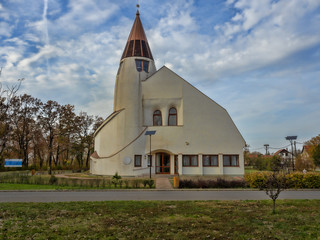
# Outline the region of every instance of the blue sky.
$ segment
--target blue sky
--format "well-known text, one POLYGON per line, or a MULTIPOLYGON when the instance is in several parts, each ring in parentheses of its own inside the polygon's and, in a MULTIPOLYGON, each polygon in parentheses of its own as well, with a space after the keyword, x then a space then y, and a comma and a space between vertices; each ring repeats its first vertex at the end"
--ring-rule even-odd
MULTIPOLYGON (((163 64, 170 68, 225 108, 230 114, 252 151, 256 149, 262 151, 263 143, 275 148, 289 145, 284 136, 297 135, 300 143, 320 134, 320 0, 174 0, 140 0, 140 9, 141 17, 158 70, 163 64)), ((1 79, 4 84, 13 84, 18 78, 25 78, 20 92, 30 94, 45 101, 51 99, 63 104, 69 103, 75 105, 77 110, 105 117, 112 112, 115 77, 121 55, 135 17, 136 0, 111 1, 107 0, 0 0, 0 65, 3 69, 1 79)), ((273 153, 277 149, 269 149, 273 153)))

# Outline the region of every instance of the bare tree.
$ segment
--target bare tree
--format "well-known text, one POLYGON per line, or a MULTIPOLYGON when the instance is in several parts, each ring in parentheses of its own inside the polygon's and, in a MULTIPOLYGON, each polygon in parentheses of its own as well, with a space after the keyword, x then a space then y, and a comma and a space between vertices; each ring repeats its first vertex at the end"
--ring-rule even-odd
MULTIPOLYGON (((18 83, 11 86, 8 86, 4 87, 0 80, 0 165, 2 164, 4 157, 4 152, 7 148, 7 145, 10 139, 11 129, 11 102, 13 98, 16 94, 20 87, 22 82, 25 79, 21 78, 23 79, 18 79, 18 83)), ((1 67, 0 72, 0 76, 1 78, 2 69, 1 67)))

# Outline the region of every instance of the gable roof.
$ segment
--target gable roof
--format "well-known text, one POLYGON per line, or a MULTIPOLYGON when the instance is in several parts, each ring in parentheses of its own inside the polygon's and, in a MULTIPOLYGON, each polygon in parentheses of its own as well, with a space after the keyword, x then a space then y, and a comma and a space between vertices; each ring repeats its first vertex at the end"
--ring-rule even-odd
POLYGON ((244 142, 246 142, 241 133, 233 121, 231 117, 227 111, 226 109, 209 97, 194 86, 186 80, 172 70, 167 67, 165 65, 163 66, 153 74, 151 76, 141 82, 146 82, 151 80, 151 82, 153 77, 154 77, 162 71, 169 71, 175 75, 185 83, 192 87, 193 89, 197 91, 202 95, 207 98, 212 102, 218 106, 222 109, 224 110, 231 120, 234 126, 240 135, 244 142))

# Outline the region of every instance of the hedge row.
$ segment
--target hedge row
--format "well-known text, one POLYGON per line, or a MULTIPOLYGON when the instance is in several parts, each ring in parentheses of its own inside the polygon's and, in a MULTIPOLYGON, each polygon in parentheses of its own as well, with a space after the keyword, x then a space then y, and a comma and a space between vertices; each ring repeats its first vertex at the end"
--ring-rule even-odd
POLYGON ((65 186, 69 187, 92 188, 110 189, 111 188, 154 188, 154 180, 150 179, 110 179, 100 178, 86 179, 64 178, 58 178, 53 175, 51 177, 46 175, 47 176, 36 175, 38 176, 32 176, 25 173, 17 174, 19 173, 14 174, 10 173, 8 174, 0 174, 0 183, 25 184, 48 185, 54 185, 63 187, 65 186))
POLYGON ((246 182, 243 180, 227 180, 220 178, 216 178, 218 179, 205 180, 201 179, 193 180, 179 180, 179 188, 243 188, 247 186, 246 182))
MULTIPOLYGON (((313 189, 320 188, 320 173, 307 173, 296 172, 288 174, 285 175, 286 181, 286 188, 290 188, 299 189, 306 188, 313 189)), ((246 174, 244 178, 250 188, 262 188, 265 184, 266 181, 268 177, 268 176, 273 173, 267 172, 253 172, 255 173, 246 174)))

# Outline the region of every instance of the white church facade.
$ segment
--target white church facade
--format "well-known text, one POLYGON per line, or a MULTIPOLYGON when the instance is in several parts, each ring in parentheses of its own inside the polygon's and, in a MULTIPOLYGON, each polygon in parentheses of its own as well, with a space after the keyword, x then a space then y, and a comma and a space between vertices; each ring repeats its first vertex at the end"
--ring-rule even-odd
POLYGON ((98 175, 113 175, 117 172, 120 176, 138 176, 149 175, 150 169, 152 174, 207 175, 244 175, 244 168, 243 149, 245 145, 245 141, 226 110, 171 70, 164 66, 157 71, 153 58, 138 12, 121 59, 116 81, 114 99, 114 111, 102 124, 96 131, 94 135, 94 152, 91 156, 90 167, 90 173, 98 175), (154 135, 150 138, 146 133, 151 131, 155 131, 154 135), (151 158, 149 156, 151 146, 151 158))

